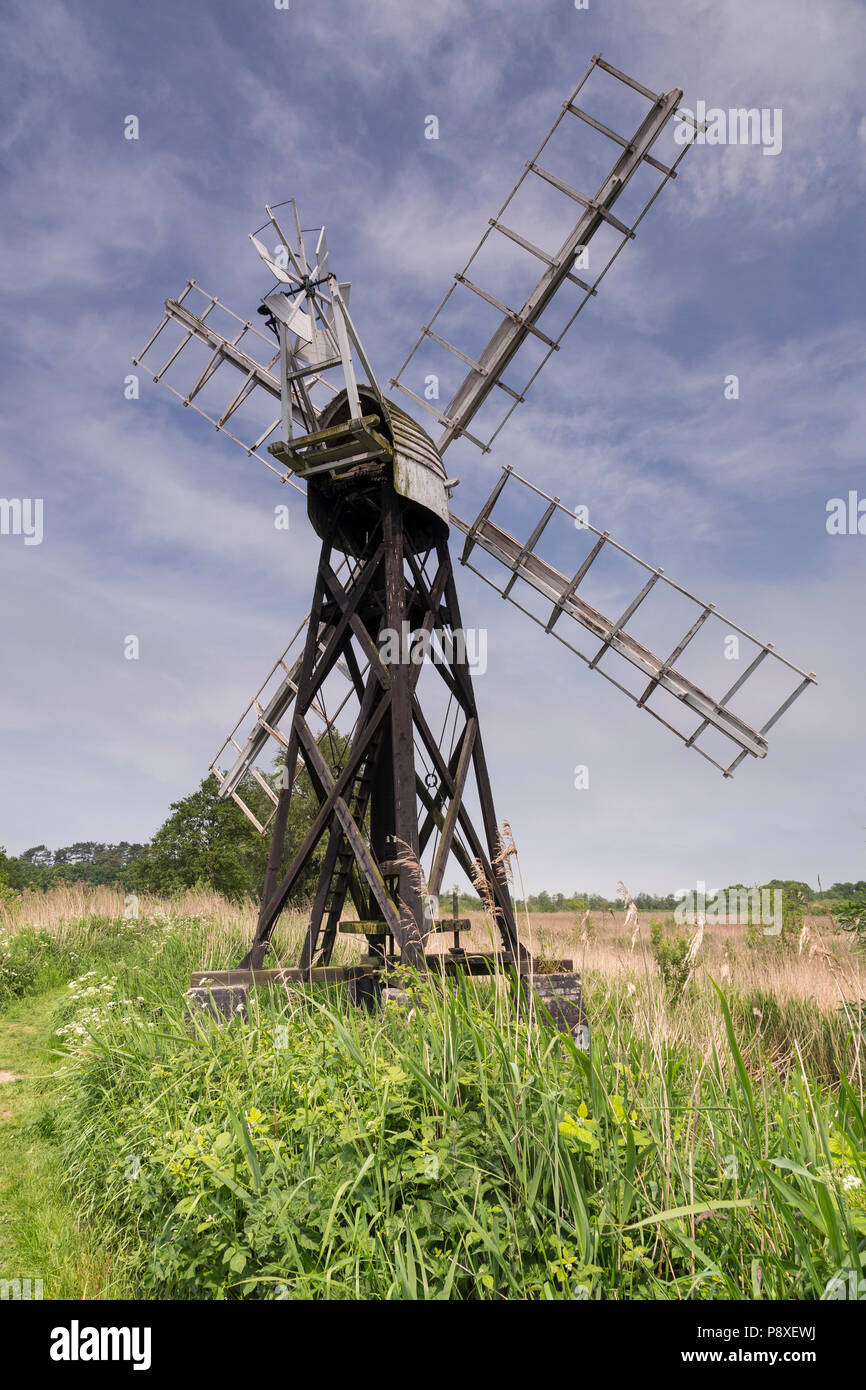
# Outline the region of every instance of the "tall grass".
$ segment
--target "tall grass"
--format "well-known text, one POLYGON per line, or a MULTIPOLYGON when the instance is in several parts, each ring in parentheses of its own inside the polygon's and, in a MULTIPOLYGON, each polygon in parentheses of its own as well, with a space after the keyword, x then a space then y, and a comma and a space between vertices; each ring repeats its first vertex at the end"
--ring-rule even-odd
POLYGON ((0 902, 0 929, 9 933, 28 927, 45 931, 60 940, 77 933, 91 920, 116 921, 183 919, 207 919, 214 929, 232 932, 254 928, 258 913, 257 905, 251 899, 236 904, 214 890, 198 889, 181 892, 168 899, 146 894, 127 894, 115 887, 80 883, 53 887, 45 892, 30 890, 0 902))
POLYGON ((191 1298, 658 1299, 819 1299, 840 1273, 861 1273, 866 1222, 866 1146, 858 1031, 843 1014, 802 1002, 718 991, 706 977, 684 998, 673 1002, 651 970, 635 981, 588 972, 586 996, 594 1043, 590 1056, 535 1021, 506 982, 413 983, 412 1009, 370 1014, 346 1008, 341 996, 291 988, 257 992, 248 1023, 185 1022, 182 988, 207 951, 232 957, 231 934, 202 918, 168 919, 145 936, 138 956, 72 985, 61 1022, 57 1109, 66 1169, 86 1219, 103 1231, 123 1273, 146 1296, 191 1298))

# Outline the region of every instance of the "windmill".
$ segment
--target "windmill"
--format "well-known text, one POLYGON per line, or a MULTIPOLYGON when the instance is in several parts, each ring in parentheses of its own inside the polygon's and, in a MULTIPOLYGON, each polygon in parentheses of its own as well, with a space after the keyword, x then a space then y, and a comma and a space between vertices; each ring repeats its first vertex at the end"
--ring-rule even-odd
POLYGON ((324 228, 304 231, 295 203, 267 209, 267 222, 250 239, 276 285, 262 297, 259 324, 240 318, 189 280, 135 361, 305 497, 307 514, 321 545, 310 611, 211 764, 223 798, 233 798, 271 844, 256 934, 237 970, 193 976, 193 990, 231 1011, 260 980, 348 980, 357 999, 373 997, 397 965, 483 973, 505 966, 529 981, 561 1027, 586 1040, 579 982, 567 962, 541 976, 517 930, 455 582, 449 538, 462 537, 461 562, 730 778, 745 757, 764 758, 770 729, 814 678, 600 530, 530 478, 506 466, 472 522, 463 521, 450 504, 458 482, 442 460, 456 440, 485 454, 637 229, 691 146, 693 129, 670 164, 652 153, 666 127, 693 119, 677 109, 683 92, 655 93, 597 55, 399 369, 384 393, 349 311, 350 287, 331 271, 324 228), (460 947, 469 920, 439 914, 439 897, 452 859, 489 904, 500 939, 489 953, 460 947), (311 864, 316 886, 299 963, 270 971, 264 965, 276 923, 311 864), (319 805, 311 826, 290 862, 283 864, 291 796, 304 769, 319 805), (588 162, 591 196, 552 166, 575 131, 594 141, 588 162), (711 693, 709 675, 723 636, 744 644, 736 678, 721 695, 711 693), (637 110, 637 127, 628 139, 585 107, 607 112, 614 92, 637 110), (330 964, 339 932, 365 937, 366 952, 355 966, 330 964), (533 207, 559 241, 559 249, 544 249, 525 233, 533 207), (770 672, 771 706, 755 713, 754 685, 770 672), (279 792, 263 770, 276 745, 284 766, 279 792), (441 730, 424 690, 432 681, 446 705, 441 730), (167 379, 181 359, 188 375, 195 358, 199 371, 185 388, 167 379), (508 528, 528 504, 534 510, 521 539, 508 528), (154 370, 154 343, 172 337, 171 355, 154 370), (448 952, 429 952, 435 932, 454 934, 448 952), (447 405, 438 404, 439 380, 451 383, 447 405), (270 810, 249 805, 251 785, 270 810), (591 277, 577 273, 600 259, 591 277), (488 316, 482 328, 470 304, 488 316))

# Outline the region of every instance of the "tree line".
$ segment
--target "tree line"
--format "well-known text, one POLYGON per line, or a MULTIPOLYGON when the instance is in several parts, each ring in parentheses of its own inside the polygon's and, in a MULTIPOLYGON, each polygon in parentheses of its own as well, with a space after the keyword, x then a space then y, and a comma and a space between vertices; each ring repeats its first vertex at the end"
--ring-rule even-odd
MULTIPOLYGON (((234 900, 262 895, 270 836, 260 834, 233 800, 220 800, 217 779, 211 774, 189 795, 171 804, 169 815, 148 843, 81 841, 52 851, 42 844, 31 847, 18 856, 8 856, 0 846, 0 896, 82 882, 166 895, 192 888, 211 888, 234 900)), ((622 900, 575 889, 571 894, 540 892, 517 902, 517 908, 542 913, 622 910, 622 900)), ((316 815, 318 800, 305 770, 294 785, 281 870, 286 868, 316 815)), ((834 883, 828 890, 815 891, 807 883, 776 879, 760 887, 785 887, 809 902, 854 902, 866 900, 866 881, 834 883)), ((249 777, 240 788, 244 800, 262 824, 273 813, 273 803, 259 784, 249 777)), ((674 894, 659 895, 639 891, 633 899, 638 910, 673 913, 678 901, 674 894)), ((297 887, 298 899, 313 891, 327 840, 323 836, 306 874, 297 887)), ((346 749, 346 739, 335 734, 321 748, 333 771, 337 771, 346 749)), ((459 894, 459 911, 481 910, 481 899, 467 893, 459 894)), ((268 779, 275 794, 282 783, 283 762, 280 754, 268 779)))

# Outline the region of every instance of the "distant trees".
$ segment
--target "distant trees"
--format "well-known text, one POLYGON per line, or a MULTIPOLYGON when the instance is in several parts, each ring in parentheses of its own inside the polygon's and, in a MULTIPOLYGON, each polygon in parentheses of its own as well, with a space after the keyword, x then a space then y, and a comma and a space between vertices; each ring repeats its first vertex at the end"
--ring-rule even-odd
POLYGON ((123 842, 112 844, 97 842, 78 842, 51 852, 43 843, 27 849, 19 856, 7 859, 5 865, 9 887, 18 890, 29 888, 47 888, 57 883, 88 882, 99 884, 114 883, 122 877, 122 871, 145 849, 142 844, 123 842))
POLYGON ((839 899, 848 901, 866 897, 866 881, 861 880, 856 882, 844 882, 834 883, 830 888, 815 896, 825 899, 839 899))
MULTIPOLYGON (((171 804, 169 815, 148 844, 123 841, 116 843, 81 841, 53 850, 40 843, 11 858, 0 846, 0 899, 26 889, 45 889, 67 883, 117 884, 126 889, 165 894, 199 886, 212 888, 231 898, 261 895, 269 849, 270 835, 261 836, 234 801, 219 799, 217 779, 209 774, 195 791, 171 804)), ((794 931, 811 902, 824 901, 845 928, 866 937, 866 880, 839 882, 816 893, 805 881, 774 879, 759 887, 784 890, 785 932, 794 931)), ((534 913, 620 911, 622 901, 575 889, 571 895, 543 890, 515 904, 534 913)), ((295 782, 281 867, 284 871, 309 829, 319 804, 305 770, 295 782)), ((249 777, 240 788, 244 800, 262 824, 270 817, 274 805, 258 783, 249 777)), ((675 912, 677 897, 638 892, 633 899, 639 911, 675 912)), ((295 890, 297 898, 313 893, 326 842, 324 835, 305 875, 295 890)), ((345 755, 349 740, 339 734, 320 745, 332 771, 336 771, 345 755)), ((482 909, 481 899, 469 892, 459 893, 459 912, 482 909)), ((275 793, 281 785, 284 755, 280 753, 268 780, 275 793)), ((725 894, 751 891, 745 884, 726 888, 725 894)))
MULTIPOLYGON (((529 911, 541 913, 555 912, 616 911, 623 910, 620 898, 608 899, 596 893, 575 891, 569 896, 560 892, 551 894, 543 890, 537 894, 527 896, 526 905, 529 911)), ((660 896, 639 892, 634 899, 636 905, 641 911, 656 910, 673 911, 677 901, 674 895, 660 896)), ((523 900, 518 900, 518 906, 522 909, 524 905, 523 900)))

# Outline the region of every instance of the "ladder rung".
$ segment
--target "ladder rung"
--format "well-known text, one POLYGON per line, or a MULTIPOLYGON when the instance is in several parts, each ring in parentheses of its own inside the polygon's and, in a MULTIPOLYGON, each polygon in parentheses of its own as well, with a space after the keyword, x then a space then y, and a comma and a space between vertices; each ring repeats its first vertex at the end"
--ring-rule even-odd
MULTIPOLYGON (((159 335, 170 321, 169 317, 165 315, 155 331, 137 356, 132 359, 134 365, 139 365, 144 357, 159 335)), ((188 293, 188 287, 184 294, 188 293)))
POLYGON ((506 316, 510 318, 518 325, 538 338, 553 350, 559 350, 559 345, 534 325, 524 318, 516 311, 510 308, 501 301, 479 287, 462 275, 455 276, 456 281, 475 293, 506 316))
POLYGON ((597 296, 598 290, 587 283, 570 271, 566 278, 593 297, 597 296))
POLYGON ((484 504, 478 516, 466 532, 466 539, 460 562, 465 565, 475 543, 476 536, 485 523, 511 475, 511 466, 505 466, 490 495, 484 504))
MULTIPOLYGON (((387 922, 380 920, 367 920, 363 921, 341 921, 339 928, 340 932, 346 934, 377 936, 391 935, 391 930, 387 922)), ((432 925, 432 930, 436 932, 467 932, 471 930, 471 919, 459 919, 438 919, 432 925)))
MULTIPOLYGON (((211 355, 206 367, 186 397, 185 404, 189 405, 204 388, 213 376, 218 367, 221 367, 225 360, 221 347, 217 347, 211 355)), ((228 419, 231 410, 227 410, 217 423, 221 427, 228 419)))
POLYGON ((803 691, 811 684, 815 683, 815 679, 814 675, 810 673, 802 682, 798 688, 790 695, 761 728, 760 733, 765 734, 790 707, 803 691))
POLYGON ((392 378, 389 383, 392 387, 397 388, 412 399, 435 417, 438 422, 443 425, 448 423, 441 411, 430 405, 430 402, 417 395, 415 392, 396 379, 392 378))
POLYGON ((601 551, 610 534, 606 530, 600 536, 594 547, 585 559, 568 585, 563 589, 545 628, 546 632, 550 632, 561 614, 565 603, 576 593, 577 589, 588 571, 601 551))
MULTIPOLYGON (((447 428, 455 428, 455 422, 431 406, 429 402, 423 399, 410 389, 393 377, 388 384, 400 390, 426 409, 435 417, 440 424, 447 428)), ((490 452, 490 446, 477 438, 463 427, 457 427, 457 433, 471 442, 484 453, 490 452)))
POLYGON ((177 358, 182 350, 191 340, 194 335, 192 331, 188 331, 180 343, 163 365, 153 376, 153 381, 156 383, 160 382, 165 373, 177 358))
POLYGON ((556 510, 559 503, 559 497, 552 499, 535 528, 511 566, 513 573, 511 578, 502 591, 502 597, 507 598, 518 577, 518 572, 528 555, 533 552, 536 545, 542 534, 556 510))
POLYGON ((674 112, 674 118, 692 126, 696 132, 704 132, 708 129, 706 123, 700 123, 694 117, 679 109, 674 112))
POLYGON ((611 629, 598 651, 589 663, 589 669, 595 669, 600 659, 619 635, 634 613, 647 596, 663 573, 662 569, 657 569, 651 576, 640 592, 628 606, 618 621, 611 629))
POLYGON ((707 604, 684 637, 665 660, 654 678, 652 678, 637 702, 638 708, 643 708, 647 700, 661 681, 673 667, 688 645, 706 621, 715 612, 715 604, 707 604))
POLYGON ((497 378, 495 384, 510 396, 518 403, 524 403, 525 397, 517 392, 501 379, 497 378))
POLYGON ((559 264, 555 258, 542 250, 516 232, 494 219, 489 219, 489 225, 526 250, 531 254, 550 266, 555 266, 559 264))
MULTIPOLYGON (((195 330, 187 325, 186 335, 175 350, 153 378, 154 382, 159 382, 163 376, 195 334, 195 330)), ((166 307, 172 320, 176 322, 184 322, 184 320, 171 313, 171 304, 180 304, 187 294, 190 285, 177 301, 166 301, 166 307)), ((204 323, 210 313, 217 303, 217 299, 212 299, 208 307, 198 319, 198 323, 204 323)))
POLYGON ((634 239, 635 233, 617 218, 596 199, 591 198, 575 189, 553 174, 531 161, 527 167, 533 172, 564 194, 588 209, 594 211, 625 237, 634 239))
POLYGON ((441 337, 428 327, 425 327, 423 331, 425 336, 429 337, 461 360, 481 375, 487 375, 486 369, 446 340, 441 337))
POLYGON ((595 55, 593 61, 596 65, 644 96, 655 104, 661 100, 660 96, 644 86, 618 69, 609 64, 601 58, 601 55, 595 55))
MULTIPOLYGON (((627 151, 632 151, 633 147, 629 142, 611 129, 588 114, 572 103, 572 101, 564 104, 566 109, 599 132, 619 145, 627 151)), ((647 153, 643 157, 646 162, 670 178, 676 178, 676 171, 663 164, 647 153)))
MULTIPOLYGON (((773 653, 773 645, 768 643, 763 648, 716 705, 716 710, 725 709, 729 701, 764 660, 769 655, 773 653)), ((685 739, 686 747, 693 746, 695 741, 708 726, 710 721, 705 718, 689 738, 685 739)))
POLYGON ((448 419, 445 424, 449 427, 455 427, 458 436, 466 439, 480 449, 482 453, 486 453, 490 452, 490 445, 482 441, 471 433, 463 426, 457 426, 455 421, 448 419))

